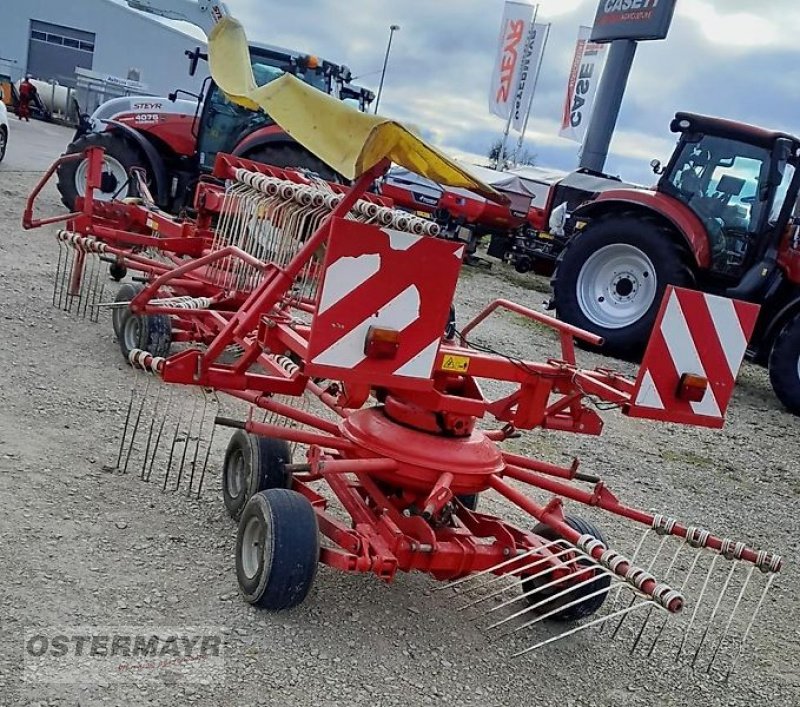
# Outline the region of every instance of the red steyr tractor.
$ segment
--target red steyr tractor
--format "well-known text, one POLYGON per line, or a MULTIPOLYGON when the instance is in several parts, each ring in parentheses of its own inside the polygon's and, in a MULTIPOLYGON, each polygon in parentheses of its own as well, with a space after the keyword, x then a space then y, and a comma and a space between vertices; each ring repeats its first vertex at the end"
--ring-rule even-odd
MULTIPOLYGON (((174 214, 191 203, 199 177, 210 174, 217 153, 226 153, 273 165, 307 169, 326 179, 335 181, 339 178, 330 168, 287 135, 264 111, 249 110, 228 100, 210 77, 195 101, 177 99, 178 90, 167 98, 154 96, 133 96, 111 99, 100 106, 81 126, 67 149, 67 153, 82 153, 90 147, 102 147, 105 151, 104 170, 100 192, 94 198, 108 201, 134 195, 135 187, 129 175, 132 168, 143 169, 156 205, 174 214)), ((289 72, 325 93, 353 103, 364 112, 375 96, 370 90, 350 84, 351 74, 349 68, 314 57, 265 45, 250 45, 250 55, 254 77, 261 86, 289 72)), ((76 199, 85 195, 88 161, 84 159, 64 163, 58 171, 58 188, 68 209, 76 211, 76 199)), ((198 61, 207 57, 199 48, 187 54, 191 59, 190 73, 194 74, 198 61)))
POLYGON ((800 138, 728 120, 678 112, 670 128, 681 137, 666 167, 654 160, 653 169, 661 177, 653 190, 623 188, 606 191, 576 210, 571 217, 571 238, 560 256, 553 281, 554 305, 560 319, 604 337, 603 351, 625 358, 640 355, 652 329, 662 295, 668 285, 685 286, 761 304, 761 312, 748 354, 752 361, 768 366, 772 385, 779 399, 793 413, 800 414, 800 215, 797 209, 800 186, 800 138))

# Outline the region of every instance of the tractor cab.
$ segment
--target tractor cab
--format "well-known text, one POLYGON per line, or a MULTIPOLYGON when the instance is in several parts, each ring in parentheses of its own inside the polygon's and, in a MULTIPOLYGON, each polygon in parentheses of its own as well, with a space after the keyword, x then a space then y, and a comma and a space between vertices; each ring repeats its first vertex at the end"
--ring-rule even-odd
POLYGON ((794 202, 798 187, 794 180, 799 160, 800 140, 792 136, 725 120, 678 112, 671 125, 672 131, 682 133, 669 165, 661 171, 658 190, 680 201, 698 217, 707 232, 712 259, 711 272, 724 278, 738 279, 749 268, 763 257, 765 252, 783 233, 790 210, 782 207, 794 202))
MULTIPOLYGON (((372 97, 372 92, 350 85, 351 72, 347 67, 329 62, 312 55, 305 55, 265 45, 250 45, 250 57, 254 79, 259 86, 265 85, 287 73, 293 74, 306 83, 327 94, 350 101, 355 100, 361 110, 365 111, 372 97)), ((202 170, 211 170, 217 153, 235 153, 237 144, 257 131, 264 131, 262 138, 272 127, 276 133, 282 132, 269 115, 262 110, 250 110, 231 102, 210 78, 197 129, 199 163, 202 170)))

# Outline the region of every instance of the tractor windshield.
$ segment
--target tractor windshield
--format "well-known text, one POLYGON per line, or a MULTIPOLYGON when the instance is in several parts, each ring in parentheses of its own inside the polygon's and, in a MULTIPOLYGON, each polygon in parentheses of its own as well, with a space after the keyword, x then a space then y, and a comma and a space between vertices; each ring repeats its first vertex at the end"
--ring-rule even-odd
POLYGON ((753 235, 762 232, 764 221, 770 211, 770 190, 766 187, 771 160, 769 149, 733 139, 710 135, 692 136, 686 135, 670 168, 661 179, 661 188, 687 205, 702 221, 708 233, 713 255, 715 269, 724 272, 732 272, 744 264, 753 235))

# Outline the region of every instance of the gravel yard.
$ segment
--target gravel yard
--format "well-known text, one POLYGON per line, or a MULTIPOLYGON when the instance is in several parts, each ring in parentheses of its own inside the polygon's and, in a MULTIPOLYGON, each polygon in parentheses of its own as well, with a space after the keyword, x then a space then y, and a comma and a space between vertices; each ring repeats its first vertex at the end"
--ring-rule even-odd
MULTIPOLYGON (((436 582, 423 575, 401 575, 389 586, 371 576, 345 575, 321 566, 311 597, 297 609, 276 615, 254 610, 238 598, 233 556, 236 528, 222 506, 217 475, 227 434, 211 456, 212 482, 200 500, 190 500, 106 469, 114 463, 134 373, 121 359, 106 312, 95 325, 50 307, 57 251, 52 228, 25 233, 19 225, 23 201, 38 175, 6 170, 0 173, 0 376, 0 496, 2 503, 0 554, 0 705, 330 705, 632 706, 800 705, 800 609, 797 601, 800 476, 797 443, 800 422, 780 409, 763 370, 745 365, 724 431, 716 431, 631 420, 614 411, 602 412, 607 425, 601 438, 538 432, 513 441, 512 447, 562 464, 579 455, 585 470, 599 474, 625 503, 661 511, 786 556, 785 566, 760 612, 746 655, 728 684, 663 656, 629 655, 629 645, 591 629, 515 660, 510 654, 541 639, 545 632, 493 643, 472 615, 459 612, 450 592, 432 592, 436 582), (62 685, 23 682, 25 631, 60 626, 219 627, 225 636, 225 676, 206 684, 139 676, 118 684, 62 685)), ((522 285, 530 283, 497 265, 490 272, 469 268, 461 279, 456 305, 462 323, 493 298, 504 297, 537 308, 545 295, 522 285)), ((495 315, 474 334, 485 345, 532 361, 556 354, 556 339, 511 315, 495 315)), ((636 534, 591 512, 622 552, 628 552, 636 534)), ((482 500, 482 508, 522 523, 522 516, 491 497, 482 500)), ((60 208, 54 187, 47 187, 42 206, 54 212, 60 208)), ((609 365, 608 359, 578 352, 584 366, 609 365)), ((616 363, 627 374, 636 371, 630 364, 616 363)))

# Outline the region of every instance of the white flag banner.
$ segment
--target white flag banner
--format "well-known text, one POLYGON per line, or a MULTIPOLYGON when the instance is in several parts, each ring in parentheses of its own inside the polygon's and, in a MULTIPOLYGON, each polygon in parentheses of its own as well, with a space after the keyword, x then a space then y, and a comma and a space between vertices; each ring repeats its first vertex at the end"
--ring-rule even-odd
POLYGON ((512 128, 521 133, 524 129, 526 116, 531 106, 548 34, 550 25, 546 24, 532 23, 527 35, 519 67, 517 88, 512 106, 512 128))
POLYGON ((569 79, 563 112, 560 136, 582 143, 592 111, 596 93, 606 56, 606 44, 598 44, 590 42, 591 28, 582 26, 580 28, 569 79))
POLYGON ((519 72, 527 37, 534 21, 535 6, 527 3, 508 0, 505 5, 499 38, 498 52, 493 72, 489 98, 489 112, 507 120, 511 113, 519 78, 519 72))

